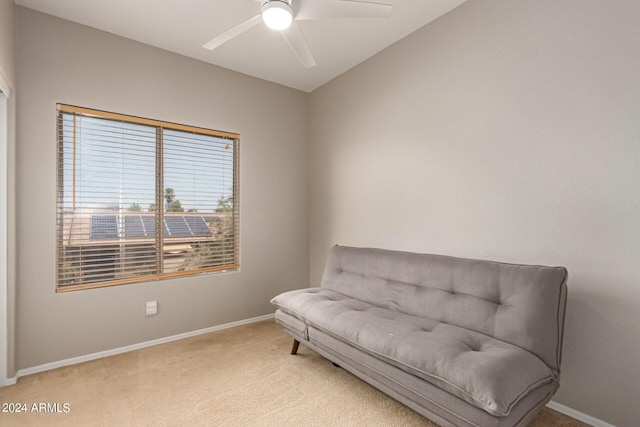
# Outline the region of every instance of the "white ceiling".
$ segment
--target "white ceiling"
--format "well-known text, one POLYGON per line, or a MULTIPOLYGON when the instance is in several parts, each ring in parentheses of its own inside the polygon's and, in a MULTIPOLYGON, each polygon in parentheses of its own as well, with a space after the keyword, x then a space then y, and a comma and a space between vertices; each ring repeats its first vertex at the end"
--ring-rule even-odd
MULTIPOLYGON (((203 44, 230 28, 259 13, 261 0, 16 0, 16 4, 79 23, 239 72, 308 92, 315 89, 459 5, 467 0, 368 0, 394 5, 390 18, 334 19, 298 21, 318 65, 312 68, 304 68, 281 35, 261 24, 212 51, 202 48, 203 44)), ((301 1, 326 1, 322 0, 296 0, 301 1)))

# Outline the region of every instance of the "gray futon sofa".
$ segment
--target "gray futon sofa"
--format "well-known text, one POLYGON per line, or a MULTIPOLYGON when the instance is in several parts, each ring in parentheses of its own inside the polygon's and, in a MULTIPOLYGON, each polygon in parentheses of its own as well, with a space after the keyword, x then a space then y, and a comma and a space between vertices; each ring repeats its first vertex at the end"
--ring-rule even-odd
POLYGON ((277 307, 275 319, 294 340, 293 355, 301 343, 426 417, 443 426, 525 426, 549 400, 558 388, 566 296, 567 272, 565 268, 513 264, 375 249, 333 246, 319 287, 302 289, 283 293, 270 301, 277 307))

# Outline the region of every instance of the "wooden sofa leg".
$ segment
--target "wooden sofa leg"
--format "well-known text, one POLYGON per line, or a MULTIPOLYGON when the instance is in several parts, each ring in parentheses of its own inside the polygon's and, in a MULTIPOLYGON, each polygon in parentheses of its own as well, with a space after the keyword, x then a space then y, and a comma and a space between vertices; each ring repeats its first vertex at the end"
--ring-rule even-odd
POLYGON ((296 355, 298 350, 299 344, 300 344, 298 340, 294 339, 293 342, 292 350, 291 351, 291 355, 296 355))

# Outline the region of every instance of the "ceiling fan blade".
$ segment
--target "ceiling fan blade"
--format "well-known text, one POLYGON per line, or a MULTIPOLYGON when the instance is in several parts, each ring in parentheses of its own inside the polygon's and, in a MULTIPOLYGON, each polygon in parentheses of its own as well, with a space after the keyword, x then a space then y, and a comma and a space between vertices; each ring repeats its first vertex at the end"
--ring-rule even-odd
POLYGON ((317 65, 316 64, 315 60, 300 28, 298 24, 294 21, 288 29, 280 31, 291 48, 306 68, 311 68, 317 65))
POLYGON ((296 14, 295 19, 300 20, 309 20, 335 18, 380 18, 389 17, 392 9, 392 5, 372 2, 345 0, 326 0, 324 1, 306 1, 298 3, 299 7, 296 14))
POLYGON ((260 23, 263 22, 261 14, 255 16, 230 29, 206 43, 202 47, 209 50, 213 50, 223 44, 260 23))

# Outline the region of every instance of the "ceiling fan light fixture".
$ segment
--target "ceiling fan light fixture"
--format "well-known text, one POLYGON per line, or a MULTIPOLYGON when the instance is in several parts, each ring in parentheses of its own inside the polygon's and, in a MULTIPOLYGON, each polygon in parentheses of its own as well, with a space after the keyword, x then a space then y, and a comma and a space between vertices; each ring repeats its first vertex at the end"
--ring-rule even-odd
POLYGON ((286 29, 291 25, 293 18, 293 10, 289 2, 280 0, 272 0, 265 2, 262 6, 262 17, 266 25, 270 28, 276 30, 282 30, 286 29))

